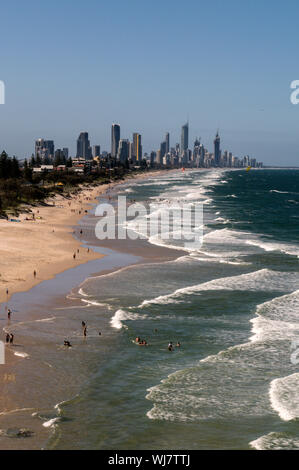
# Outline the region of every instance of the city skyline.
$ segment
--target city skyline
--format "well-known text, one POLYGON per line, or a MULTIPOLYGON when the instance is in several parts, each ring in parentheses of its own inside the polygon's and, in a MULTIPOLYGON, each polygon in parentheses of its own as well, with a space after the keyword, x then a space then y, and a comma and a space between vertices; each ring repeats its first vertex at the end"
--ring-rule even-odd
MULTIPOLYGON (((296 165, 298 161, 299 143, 297 126, 299 107, 290 103, 290 82, 299 78, 295 61, 296 49, 298 2, 290 0, 286 9, 283 5, 262 3, 256 4, 241 4, 235 0, 206 2, 189 0, 184 10, 178 0, 159 2, 141 3, 133 0, 128 3, 117 0, 112 3, 89 0, 87 14, 82 19, 82 3, 78 1, 47 2, 11 0, 1 12, 4 44, 0 51, 1 69, 0 79, 5 83, 5 104, 0 106, 0 148, 20 158, 30 155, 33 141, 39 136, 54 140, 59 147, 66 146, 75 154, 73 136, 88 128, 91 142, 101 142, 102 148, 110 149, 109 122, 121 122, 126 136, 134 129, 143 136, 142 146, 146 153, 158 147, 165 132, 165 124, 173 137, 181 125, 181 117, 190 119, 189 137, 192 142, 199 133, 206 143, 215 138, 215 129, 219 128, 226 141, 226 147, 235 149, 236 154, 250 153, 269 165, 296 165), (10 28, 14 24, 13 36, 10 28)), ((179 135, 174 139, 180 143, 179 135)))
POLYGON ((231 150, 221 150, 221 140, 218 128, 214 141, 214 152, 210 152, 200 138, 196 137, 193 144, 189 145, 189 120, 181 126, 181 143, 173 142, 173 146, 171 146, 171 139, 169 131, 165 133, 165 140, 160 143, 160 148, 151 150, 150 152, 143 152, 142 142, 143 136, 137 132, 132 132, 132 141, 127 138, 121 138, 121 125, 113 123, 111 126, 111 143, 110 152, 105 150, 101 151, 101 145, 97 144, 92 145, 87 131, 80 132, 77 142, 77 151, 74 157, 69 153, 69 149, 64 146, 63 150, 55 148, 54 140, 47 140, 41 137, 35 141, 35 152, 34 156, 39 168, 41 164, 45 165, 52 164, 56 161, 67 163, 68 157, 75 158, 81 164, 83 159, 86 163, 94 160, 99 161, 107 158, 111 161, 118 161, 126 165, 136 165, 141 166, 145 164, 149 166, 170 167, 199 167, 203 168, 218 167, 230 167, 234 168, 251 166, 254 167, 262 167, 264 162, 260 162, 253 156, 246 155, 242 156, 236 156, 231 150))

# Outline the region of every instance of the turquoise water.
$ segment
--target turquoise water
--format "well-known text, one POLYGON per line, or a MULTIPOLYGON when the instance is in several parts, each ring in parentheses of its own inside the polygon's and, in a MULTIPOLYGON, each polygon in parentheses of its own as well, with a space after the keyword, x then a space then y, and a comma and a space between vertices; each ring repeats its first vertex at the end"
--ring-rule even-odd
MULTIPOLYGON (((182 241, 167 241, 154 236, 149 239, 150 246, 181 246, 181 255, 171 261, 150 263, 123 268, 111 274, 92 277, 85 281, 74 296, 82 305, 68 310, 56 310, 54 321, 40 327, 40 334, 51 335, 51 328, 64 332, 71 329, 76 347, 65 356, 63 369, 57 366, 56 381, 65 379, 65 386, 60 395, 64 397, 49 419, 52 432, 47 448, 66 449, 198 449, 299 448, 299 393, 299 365, 291 362, 292 342, 299 338, 299 242, 299 170, 270 170, 234 171, 213 170, 170 173, 154 178, 125 185, 122 192, 134 200, 155 202, 157 211, 164 202, 183 201, 191 205, 201 201, 204 205, 204 243, 199 249, 186 251, 182 241), (80 344, 77 324, 83 319, 88 323, 88 341, 80 344), (150 346, 141 347, 133 343, 137 335, 146 339, 150 346), (169 341, 182 343, 170 353, 167 348, 169 341)), ((51 356, 54 363, 62 360, 57 351, 51 356)))

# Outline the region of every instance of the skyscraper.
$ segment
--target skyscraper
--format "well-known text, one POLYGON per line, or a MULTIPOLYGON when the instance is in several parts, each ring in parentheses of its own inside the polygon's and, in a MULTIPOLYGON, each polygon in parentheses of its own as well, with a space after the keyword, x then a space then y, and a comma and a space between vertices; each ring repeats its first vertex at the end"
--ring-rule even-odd
POLYGON ((124 163, 128 158, 129 160, 130 145, 129 141, 126 139, 120 139, 119 144, 117 157, 119 161, 124 163))
POLYGON ((165 140, 166 144, 166 149, 165 153, 168 154, 170 149, 169 138, 169 134, 167 131, 165 140))
POLYGON ((189 127, 189 123, 187 122, 186 124, 182 126, 181 135, 181 154, 183 154, 188 148, 189 127))
POLYGON ((133 146, 132 157, 136 162, 140 162, 142 159, 142 154, 141 135, 138 133, 133 133, 133 146))
POLYGON ((81 132, 77 140, 77 158, 84 158, 89 161, 92 157, 91 152, 90 142, 88 136, 88 132, 81 132))
POLYGON ((42 159, 42 160, 47 159, 53 159, 54 157, 54 142, 55 141, 51 140, 38 139, 35 143, 35 155, 36 159, 38 157, 42 159))
POLYGON ((164 141, 160 144, 160 157, 162 162, 163 160, 163 159, 167 152, 166 153, 167 143, 168 142, 164 141))
POLYGON ((217 132, 214 142, 214 153, 215 165, 218 166, 220 165, 221 152, 220 149, 220 137, 218 131, 217 132))
POLYGON ((100 157, 101 152, 100 151, 100 145, 94 145, 93 148, 93 158, 100 157))
POLYGON ((120 138, 120 125, 116 124, 112 124, 111 133, 111 156, 114 158, 116 158, 118 151, 119 144, 120 138))

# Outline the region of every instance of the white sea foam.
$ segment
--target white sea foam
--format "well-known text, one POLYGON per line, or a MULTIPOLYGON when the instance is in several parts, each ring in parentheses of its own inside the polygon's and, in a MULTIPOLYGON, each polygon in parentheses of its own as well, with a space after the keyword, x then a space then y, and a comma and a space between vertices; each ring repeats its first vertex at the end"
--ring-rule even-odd
POLYGON ((295 373, 286 377, 276 379, 271 382, 269 393, 271 404, 273 408, 279 415, 281 419, 285 421, 289 421, 294 419, 299 418, 299 396, 298 392, 299 384, 299 373, 295 373))
POLYGON ((109 307, 109 304, 97 302, 97 301, 82 299, 81 300, 81 301, 87 303, 88 305, 86 306, 96 306, 105 307, 109 307))
POLYGON ((298 285, 298 273, 290 273, 287 275, 283 272, 274 271, 267 269, 262 269, 250 273, 216 279, 203 283, 178 289, 172 293, 160 296, 150 300, 144 300, 138 308, 141 308, 151 304, 161 304, 176 303, 181 300, 182 296, 195 294, 201 291, 215 290, 246 291, 257 291, 290 290, 298 285))
POLYGON ((55 417, 57 418, 53 418, 43 423, 43 426, 47 428, 50 427, 54 427, 60 420, 61 422, 61 418, 59 417, 55 417))
POLYGON ((126 320, 137 320, 146 319, 147 317, 146 315, 142 315, 135 313, 129 312, 122 309, 118 309, 115 313, 110 322, 111 326, 116 329, 120 329, 124 327, 126 328, 126 327, 122 322, 126 320))
POLYGON ((29 358, 29 355, 27 353, 23 352, 14 352, 14 355, 20 357, 25 358, 29 358))
POLYGON ((286 194, 290 194, 290 192, 286 191, 272 190, 268 191, 271 193, 273 192, 275 193, 286 194))
POLYGON ((257 317, 253 318, 251 322, 253 326, 251 331, 255 334, 250 339, 251 342, 264 341, 268 340, 272 341, 277 340, 283 340, 288 339, 290 341, 299 336, 299 326, 298 322, 299 312, 299 290, 273 299, 258 306, 256 310, 257 317))
POLYGON ((286 450, 299 449, 299 442, 298 438, 289 435, 285 433, 272 432, 263 436, 249 443, 251 447, 257 450, 286 450))
POLYGON ((268 252, 275 251, 279 251, 283 253, 299 257, 299 248, 298 246, 286 243, 264 242, 266 241, 250 239, 245 242, 250 245, 257 246, 268 252))

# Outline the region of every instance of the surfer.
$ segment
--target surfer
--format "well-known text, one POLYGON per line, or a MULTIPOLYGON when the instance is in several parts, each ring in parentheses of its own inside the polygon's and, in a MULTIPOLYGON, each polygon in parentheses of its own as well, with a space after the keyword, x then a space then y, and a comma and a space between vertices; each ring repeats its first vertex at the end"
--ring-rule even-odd
POLYGON ((173 351, 173 344, 171 341, 168 345, 168 349, 169 351, 173 351))

